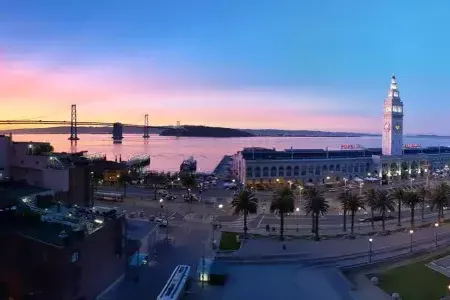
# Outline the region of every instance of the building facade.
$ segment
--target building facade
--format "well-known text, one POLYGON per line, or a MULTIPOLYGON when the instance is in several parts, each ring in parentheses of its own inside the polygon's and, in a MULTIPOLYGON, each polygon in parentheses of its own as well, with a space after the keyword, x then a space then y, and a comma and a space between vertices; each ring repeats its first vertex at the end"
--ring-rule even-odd
POLYGON ((0 293, 12 299, 66 300, 83 300, 94 299, 125 273, 127 262, 127 257, 125 251, 126 227, 124 215, 115 211, 97 213, 93 211, 80 208, 63 208, 57 214, 50 209, 40 210, 20 200, 13 210, 0 210, 0 236, 2 243, 9 246, 0 248, 0 293))
POLYGON ((235 177, 244 185, 284 183, 289 182, 304 185, 308 183, 316 184, 351 180, 357 177, 363 179, 368 177, 386 182, 422 176, 429 176, 433 171, 441 169, 450 164, 450 147, 434 147, 422 148, 415 146, 403 144, 403 104, 401 100, 396 78, 392 75, 388 93, 383 105, 382 148, 373 148, 355 147, 356 149, 346 149, 354 147, 345 147, 341 150, 305 149, 290 149, 279 151, 274 149, 254 148, 246 148, 233 155, 232 168, 235 177))

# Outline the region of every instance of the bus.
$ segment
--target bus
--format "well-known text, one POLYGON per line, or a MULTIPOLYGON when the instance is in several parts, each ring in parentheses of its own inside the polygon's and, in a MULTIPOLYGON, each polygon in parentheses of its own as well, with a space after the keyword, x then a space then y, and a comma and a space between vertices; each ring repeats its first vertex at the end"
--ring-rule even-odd
POLYGON ((95 192, 94 195, 94 200, 104 201, 119 202, 123 202, 124 197, 122 193, 110 192, 95 192))
POLYGON ((175 269, 162 291, 157 298, 157 300, 179 300, 184 295, 186 290, 188 286, 188 281, 191 267, 187 265, 178 265, 175 269))

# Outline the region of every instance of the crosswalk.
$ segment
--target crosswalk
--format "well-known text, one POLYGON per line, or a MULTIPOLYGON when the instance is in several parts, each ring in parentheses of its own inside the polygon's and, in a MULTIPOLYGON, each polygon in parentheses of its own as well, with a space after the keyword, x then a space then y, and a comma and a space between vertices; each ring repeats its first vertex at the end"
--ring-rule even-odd
MULTIPOLYGON (((230 228, 238 228, 242 229, 244 226, 244 218, 245 217, 241 216, 239 218, 233 221, 227 222, 221 222, 222 227, 223 226, 226 226, 230 228)), ((247 225, 258 217, 258 215, 256 214, 252 214, 247 216, 247 225)))

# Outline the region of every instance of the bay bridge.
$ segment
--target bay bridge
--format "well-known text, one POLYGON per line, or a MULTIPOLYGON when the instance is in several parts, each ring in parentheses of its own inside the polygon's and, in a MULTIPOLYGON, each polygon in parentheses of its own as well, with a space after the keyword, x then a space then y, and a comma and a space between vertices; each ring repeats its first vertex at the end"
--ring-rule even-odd
POLYGON ((29 119, 19 120, 0 120, 0 125, 70 125, 69 141, 75 141, 79 140, 78 133, 78 126, 112 126, 112 137, 115 142, 120 142, 123 138, 122 131, 123 133, 123 127, 133 127, 142 128, 143 138, 147 140, 150 136, 150 128, 163 129, 175 128, 176 129, 183 129, 178 120, 176 126, 150 126, 149 123, 148 114, 145 114, 144 119, 143 125, 129 124, 125 124, 118 122, 107 122, 85 121, 77 121, 77 112, 76 103, 71 106, 71 117, 70 121, 44 120, 33 120, 29 119))

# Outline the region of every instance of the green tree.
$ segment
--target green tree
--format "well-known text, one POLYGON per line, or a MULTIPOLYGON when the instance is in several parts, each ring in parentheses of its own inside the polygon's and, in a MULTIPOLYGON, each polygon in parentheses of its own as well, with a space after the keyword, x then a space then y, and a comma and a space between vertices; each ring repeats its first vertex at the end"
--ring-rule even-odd
POLYGON ((186 188, 187 192, 188 202, 191 203, 192 203, 192 195, 191 190, 197 186, 196 180, 194 176, 191 174, 183 174, 182 177, 180 177, 181 184, 186 188))
POLYGON ((279 214, 280 218, 280 239, 283 240, 284 238, 284 216, 288 213, 293 213, 294 209, 295 196, 292 190, 288 187, 282 187, 282 188, 274 192, 273 198, 270 206, 270 210, 273 214, 275 212, 279 214))
POLYGON ((401 213, 402 203, 404 202, 405 192, 405 188, 403 187, 399 187, 391 190, 391 196, 396 202, 397 200, 397 205, 398 215, 397 226, 401 226, 401 213))
POLYGON ((444 182, 435 187, 435 188, 432 192, 430 197, 431 203, 431 209, 436 209, 438 213, 438 223, 440 223, 444 221, 444 208, 448 203, 448 202, 450 195, 450 186, 446 183, 444 182))
POLYGON ((411 215, 410 216, 410 225, 411 229, 415 229, 414 228, 415 210, 416 206, 420 204, 421 200, 416 190, 412 189, 407 189, 406 191, 405 189, 403 203, 409 207, 411 215))
POLYGON ((368 189, 364 191, 363 196, 364 201, 367 208, 370 208, 371 218, 371 225, 373 230, 374 228, 374 213, 377 196, 377 191, 373 188, 368 188, 368 189))
POLYGON ((377 190, 376 193, 376 201, 373 209, 381 213, 382 219, 382 231, 385 232, 385 225, 386 213, 389 211, 394 211, 395 209, 395 202, 388 190, 377 190))
POLYGON ((430 194, 429 190, 423 185, 421 186, 419 186, 416 191, 417 191, 420 200, 421 212, 421 219, 424 220, 424 213, 426 205, 428 202, 428 201, 430 194))
POLYGON ((354 219, 356 212, 362 208, 363 210, 364 208, 364 203, 360 196, 354 193, 350 192, 348 192, 346 197, 346 201, 344 202, 346 206, 346 211, 349 211, 351 214, 351 236, 353 236, 354 232, 354 219))
POLYGON ((126 173, 122 173, 119 177, 118 181, 121 186, 123 187, 123 192, 125 198, 126 196, 126 189, 127 185, 131 182, 131 177, 126 173))
POLYGON ((234 209, 234 215, 244 215, 244 235, 246 239, 247 237, 248 228, 247 223, 247 217, 249 214, 253 214, 257 213, 258 205, 258 200, 255 196, 253 192, 249 190, 243 190, 236 194, 231 203, 231 204, 234 209))
POLYGON ((348 190, 346 189, 338 195, 338 200, 340 201, 340 205, 343 213, 343 231, 345 232, 347 231, 346 227, 347 228, 346 224, 347 224, 346 220, 347 212, 347 206, 348 194, 348 190))
POLYGON ((319 216, 327 214, 329 207, 328 201, 325 198, 322 191, 315 187, 310 187, 307 191, 305 195, 306 200, 304 206, 307 215, 311 213, 314 218, 314 225, 313 229, 315 233, 315 239, 320 241, 319 230, 319 216))

